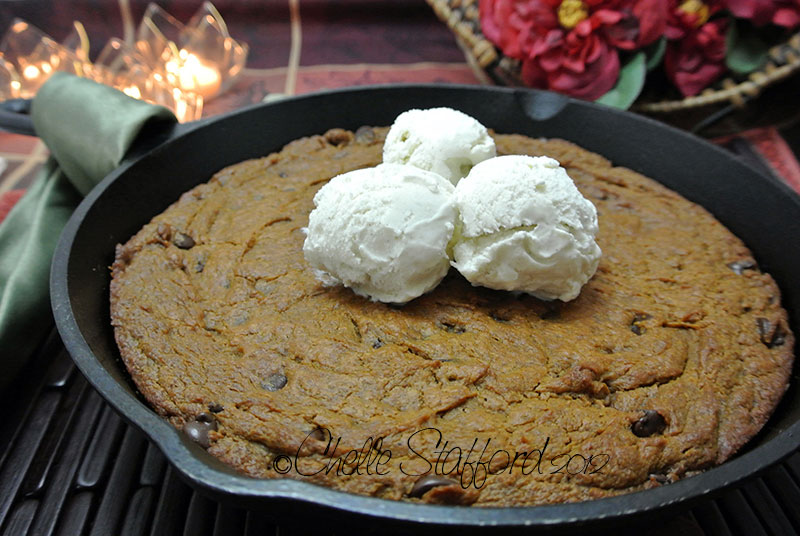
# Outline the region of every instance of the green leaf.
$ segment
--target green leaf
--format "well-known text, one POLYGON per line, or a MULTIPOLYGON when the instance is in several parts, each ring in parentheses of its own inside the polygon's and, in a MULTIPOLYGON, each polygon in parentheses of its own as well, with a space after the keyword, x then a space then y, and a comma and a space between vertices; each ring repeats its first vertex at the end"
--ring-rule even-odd
POLYGON ((667 41, 666 37, 662 37, 657 41, 647 47, 645 51, 647 56, 646 61, 646 67, 647 71, 651 71, 660 65, 663 59, 667 46, 667 41))
POLYGON ((756 70, 763 66, 768 56, 769 45, 760 38, 753 27, 743 24, 737 24, 737 20, 731 20, 726 38, 726 66, 737 74, 747 74, 756 70))
POLYGON ((595 102, 622 109, 626 109, 630 107, 639 95, 643 87, 646 73, 645 52, 639 52, 629 59, 621 68, 619 78, 615 86, 606 94, 598 98, 595 102))

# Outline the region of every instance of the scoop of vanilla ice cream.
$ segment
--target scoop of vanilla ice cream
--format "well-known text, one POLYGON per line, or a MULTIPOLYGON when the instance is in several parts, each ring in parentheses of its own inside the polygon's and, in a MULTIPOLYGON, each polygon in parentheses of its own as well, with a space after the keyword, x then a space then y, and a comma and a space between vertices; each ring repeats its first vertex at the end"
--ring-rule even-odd
POLYGON ((577 297, 581 288, 595 273, 602 252, 594 240, 598 230, 597 213, 593 204, 582 196, 564 169, 553 158, 511 155, 497 157, 478 164, 455 188, 456 203, 460 213, 462 228, 454 247, 454 266, 473 284, 502 290, 523 291, 542 299, 568 301, 577 297))
POLYGON ((386 137, 383 150, 383 162, 388 163, 407 164, 439 174, 454 184, 469 173, 470 169, 478 163, 496 155, 495 143, 484 126, 471 116, 450 108, 433 108, 424 110, 414 109, 401 113, 395 120, 386 137))
POLYGON ((450 261, 447 251, 457 217, 452 185, 439 175, 410 166, 395 164, 382 164, 376 167, 353 171, 335 177, 318 191, 314 198, 315 209, 311 212, 303 249, 306 260, 315 269, 317 277, 326 285, 342 284, 359 294, 381 302, 404 303, 433 289, 448 272, 450 261))

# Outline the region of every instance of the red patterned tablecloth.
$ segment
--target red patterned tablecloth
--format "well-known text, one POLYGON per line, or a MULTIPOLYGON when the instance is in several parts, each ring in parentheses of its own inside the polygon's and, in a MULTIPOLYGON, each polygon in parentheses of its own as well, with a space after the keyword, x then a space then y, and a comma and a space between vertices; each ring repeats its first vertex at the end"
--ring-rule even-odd
MULTIPOLYGON (((229 92, 206 104, 204 115, 215 115, 246 105, 261 102, 268 94, 297 94, 323 89, 368 84, 414 82, 481 84, 467 64, 451 33, 435 16, 424 0, 388 0, 371 2, 363 0, 218 0, 214 3, 226 20, 232 36, 249 43, 251 50, 248 66, 241 79, 229 92)), ((121 9, 129 3, 133 22, 139 20, 147 4, 144 0, 112 2, 93 0, 62 2, 55 0, 40 0, 36 2, 0 2, 0 30, 6 28, 14 17, 22 17, 57 39, 61 39, 70 31, 73 19, 81 20, 89 32, 93 54, 97 54, 108 38, 126 34, 121 9)), ((36 138, 0 133, 0 158, 6 159, 7 167, 0 177, 0 220, 36 175, 46 156, 46 150, 36 138)), ((739 135, 776 174, 800 193, 800 166, 791 150, 775 129, 766 128, 739 135)), ((187 20, 200 4, 199 0, 162 0, 157 3, 181 20, 187 20)))

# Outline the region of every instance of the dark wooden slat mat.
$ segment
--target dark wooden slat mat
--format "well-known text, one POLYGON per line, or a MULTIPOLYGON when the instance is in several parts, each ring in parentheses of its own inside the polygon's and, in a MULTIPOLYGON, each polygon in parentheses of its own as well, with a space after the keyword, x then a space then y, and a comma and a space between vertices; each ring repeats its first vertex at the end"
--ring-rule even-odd
MULTIPOLYGON (((0 399, 5 414, 16 418, 0 423, 0 435, 5 449, 0 460, 0 535, 159 535, 164 534, 211 535, 299 534, 297 527, 277 527, 261 512, 250 512, 211 500, 194 492, 178 478, 158 449, 137 430, 126 424, 64 359, 66 355, 56 335, 49 336, 17 386, 0 399)), ((658 527, 657 534, 712 535, 794 534, 800 532, 800 452, 741 487, 698 505, 658 527)), ((631 532, 622 527, 615 534, 641 533, 641 527, 631 532)))

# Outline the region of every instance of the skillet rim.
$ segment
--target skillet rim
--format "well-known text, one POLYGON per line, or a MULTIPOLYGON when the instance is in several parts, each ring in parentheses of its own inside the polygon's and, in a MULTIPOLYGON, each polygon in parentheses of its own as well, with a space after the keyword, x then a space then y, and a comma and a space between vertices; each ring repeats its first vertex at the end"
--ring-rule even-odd
POLYGON ((466 507, 430 505, 388 500, 352 494, 292 479, 255 479, 218 469, 206 462, 215 460, 199 447, 188 443, 175 428, 123 388, 107 371, 92 351, 80 331, 73 312, 69 292, 69 261, 73 243, 87 213, 96 202, 102 202, 102 194, 132 166, 146 158, 155 158, 173 142, 191 133, 267 107, 275 107, 337 95, 358 99, 359 95, 412 90, 438 92, 477 92, 489 96, 499 93, 545 98, 564 106, 588 107, 587 113, 609 113, 688 140, 705 151, 713 151, 760 178, 764 187, 777 188, 779 194, 790 199, 800 212, 800 198, 782 181, 763 174, 718 146, 653 119, 537 90, 461 85, 425 84, 389 84, 336 89, 290 97, 276 102, 256 104, 195 123, 175 126, 165 143, 152 150, 133 156, 106 177, 85 197, 73 214, 61 234, 53 259, 50 278, 51 302, 57 328, 70 355, 89 382, 123 417, 155 442, 179 474, 192 485, 221 500, 231 499, 250 504, 262 504, 266 500, 301 503, 298 508, 307 505, 379 520, 442 526, 492 527, 551 527, 615 521, 668 510, 697 501, 707 494, 719 492, 790 455, 800 443, 800 419, 763 444, 699 474, 659 488, 577 503, 514 507, 466 507))

